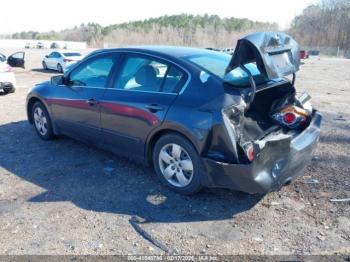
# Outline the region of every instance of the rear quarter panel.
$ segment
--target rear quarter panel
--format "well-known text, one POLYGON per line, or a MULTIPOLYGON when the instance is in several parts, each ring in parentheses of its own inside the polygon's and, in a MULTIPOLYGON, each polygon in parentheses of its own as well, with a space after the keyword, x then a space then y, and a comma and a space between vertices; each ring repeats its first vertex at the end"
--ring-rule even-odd
POLYGON ((192 67, 191 74, 191 80, 180 93, 171 107, 170 107, 162 126, 153 132, 150 137, 160 130, 173 130, 180 133, 190 140, 200 155, 206 146, 208 135, 215 121, 218 110, 216 109, 207 110, 204 106, 223 94, 222 82, 214 77, 209 77, 206 82, 202 82, 200 79, 201 70, 192 67))

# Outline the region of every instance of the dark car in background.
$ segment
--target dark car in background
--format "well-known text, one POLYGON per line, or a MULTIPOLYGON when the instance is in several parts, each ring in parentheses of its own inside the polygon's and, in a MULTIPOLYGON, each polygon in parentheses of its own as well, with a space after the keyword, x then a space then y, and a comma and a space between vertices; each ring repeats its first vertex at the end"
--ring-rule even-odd
POLYGON ((320 51, 318 50, 309 50, 308 53, 309 56, 319 56, 320 55, 320 51))
POLYGON ((41 49, 45 48, 45 46, 43 42, 38 42, 36 46, 36 48, 41 49))
POLYGON ((238 41, 233 55, 203 49, 157 46, 111 49, 95 51, 73 66, 62 76, 57 76, 32 88, 27 97, 27 112, 29 121, 42 139, 47 140, 62 134, 119 154, 148 161, 152 164, 160 180, 169 187, 179 193, 190 194, 197 192, 203 187, 223 187, 253 193, 264 193, 278 189, 303 173, 304 168, 309 162, 319 136, 321 116, 311 105, 307 93, 297 98, 294 85, 295 73, 299 68, 299 49, 297 43, 284 33, 263 32, 250 35, 238 41), (287 79, 286 75, 293 75, 292 81, 287 79))
POLYGON ((300 59, 305 59, 309 58, 309 56, 308 51, 304 50, 300 50, 300 59))
POLYGON ((54 42, 50 45, 50 49, 60 49, 60 45, 58 43, 54 42))

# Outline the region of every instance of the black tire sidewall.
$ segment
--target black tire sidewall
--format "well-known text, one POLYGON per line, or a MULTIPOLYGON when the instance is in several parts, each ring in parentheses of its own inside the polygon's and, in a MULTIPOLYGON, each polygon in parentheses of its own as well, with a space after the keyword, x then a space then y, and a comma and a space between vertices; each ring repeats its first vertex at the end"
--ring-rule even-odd
POLYGON ((44 70, 47 70, 47 66, 45 62, 43 60, 42 65, 44 70))
POLYGON ((45 106, 40 102, 35 102, 33 106, 31 111, 32 115, 33 124, 36 131, 40 138, 44 140, 49 140, 53 138, 54 136, 51 121, 51 119, 45 106), (37 107, 39 107, 45 114, 47 121, 47 131, 45 135, 42 135, 37 129, 34 118, 34 112, 37 107))
POLYGON ((57 69, 59 73, 63 73, 63 68, 60 63, 59 65, 58 63, 57 68, 57 69))
POLYGON ((6 96, 6 94, 14 93, 15 92, 15 88, 11 87, 13 88, 3 88, 3 92, 6 96))
POLYGON ((170 188, 174 191, 181 194, 189 195, 197 193, 203 187, 202 183, 204 174, 203 164, 201 159, 191 142, 188 141, 185 137, 175 134, 168 134, 161 137, 155 144, 152 156, 153 165, 157 175, 163 184, 170 188), (168 182, 164 177, 160 169, 158 160, 160 151, 164 145, 174 143, 179 145, 185 149, 189 155, 193 163, 194 173, 191 182, 185 187, 180 188, 173 185, 168 182))

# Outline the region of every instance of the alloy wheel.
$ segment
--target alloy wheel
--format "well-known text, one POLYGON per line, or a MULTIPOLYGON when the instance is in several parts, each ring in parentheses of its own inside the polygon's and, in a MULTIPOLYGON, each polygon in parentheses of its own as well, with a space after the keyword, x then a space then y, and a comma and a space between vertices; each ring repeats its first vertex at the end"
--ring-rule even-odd
POLYGON ((162 173, 165 179, 172 185, 180 188, 185 187, 190 184, 193 177, 194 170, 193 169, 193 163, 189 155, 185 149, 178 144, 172 143, 173 144, 168 144, 162 147, 159 154, 159 166, 162 173))
POLYGON ((34 111, 34 120, 35 126, 38 132, 43 136, 45 136, 47 133, 48 129, 48 125, 47 118, 44 112, 40 107, 36 107, 34 111))

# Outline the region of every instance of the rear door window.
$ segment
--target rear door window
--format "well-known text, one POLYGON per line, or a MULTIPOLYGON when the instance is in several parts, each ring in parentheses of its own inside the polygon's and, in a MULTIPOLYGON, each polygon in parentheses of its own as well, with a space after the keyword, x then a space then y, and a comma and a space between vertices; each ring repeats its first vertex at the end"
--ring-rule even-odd
POLYGON ((184 73, 177 68, 173 66, 171 66, 167 73, 166 78, 165 76, 164 84, 161 91, 164 92, 169 93, 173 93, 180 88, 183 83, 185 79, 185 77, 184 73))
POLYGON ((176 93, 179 87, 185 78, 185 74, 174 66, 149 57, 130 55, 126 59, 122 67, 122 69, 116 82, 115 83, 115 88, 118 89, 132 91, 161 92, 170 93, 176 93))

